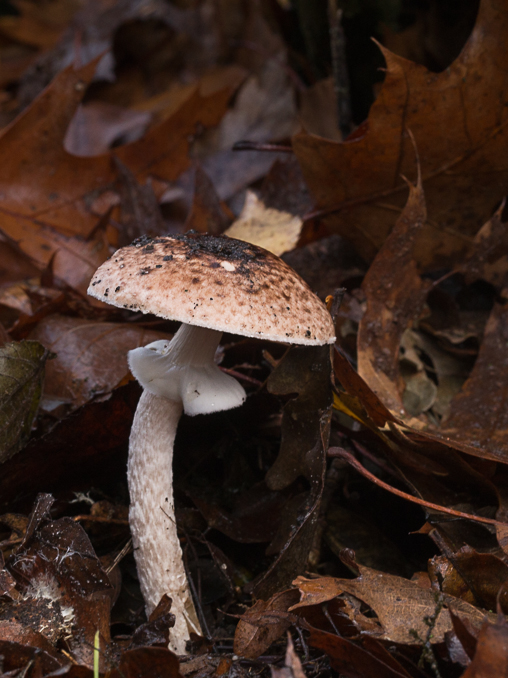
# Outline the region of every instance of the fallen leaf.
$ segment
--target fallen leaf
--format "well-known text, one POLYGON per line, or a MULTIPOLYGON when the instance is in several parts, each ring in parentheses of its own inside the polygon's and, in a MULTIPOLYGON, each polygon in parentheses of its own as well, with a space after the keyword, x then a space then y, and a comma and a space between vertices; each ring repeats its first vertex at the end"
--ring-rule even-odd
POLYGON ((36 276, 39 272, 37 268, 32 264, 28 257, 19 251, 19 249, 4 241, 0 241, 0 284, 3 285, 7 283, 16 282, 22 279, 27 279, 36 276))
POLYGON ((146 179, 144 185, 139 185, 132 171, 115 155, 113 159, 117 170, 120 181, 117 189, 120 197, 121 209, 121 223, 117 226, 118 234, 116 245, 120 247, 129 245, 133 240, 144 235, 155 236, 164 234, 167 229, 162 216, 161 210, 150 179, 146 179))
POLYGON ((352 511, 337 504, 332 504, 326 514, 326 529, 324 537, 330 549, 339 558, 343 549, 348 548, 354 550, 356 562, 377 569, 393 574, 404 575, 408 574, 408 565, 402 553, 395 543, 388 539, 378 527, 371 521, 352 511))
MULTIPOLYGON (((333 354, 333 366, 335 376, 350 397, 349 401, 345 403, 347 412, 355 418, 365 421, 365 415, 370 419, 375 426, 382 427, 388 422, 395 422, 396 420, 392 414, 364 380, 354 369, 346 357, 341 354, 339 350, 335 346, 333 354), (354 408, 350 410, 350 405, 354 408)), ((334 407, 338 409, 343 399, 342 393, 334 397, 334 407)), ((366 426, 370 425, 366 422, 366 426)))
MULTIPOLYGON (((435 389, 435 396, 431 404, 433 414, 442 418, 448 414, 451 400, 458 394, 469 374, 468 363, 444 349, 440 343, 436 341, 425 332, 413 330, 407 330, 404 334, 401 344, 401 349, 406 349, 400 360, 402 373, 407 386, 407 378, 403 365, 408 358, 408 349, 416 353, 419 361, 419 369, 426 374, 428 380, 433 382, 435 389), (434 379, 429 376, 428 371, 430 371, 434 379)), ((431 386, 426 385, 426 389, 433 390, 431 386)), ((405 392, 402 398, 406 398, 405 392)))
POLYGON ((290 633, 288 631, 287 642, 287 646, 285 658, 285 664, 283 668, 273 667, 271 668, 272 674, 272 678, 305 678, 306 675, 303 669, 302 664, 297 654, 296 654, 290 633))
POLYGON ((214 185, 209 177, 202 167, 201 163, 197 162, 194 175, 194 196, 192 206, 185 223, 185 230, 194 230, 201 233, 208 233, 216 235, 222 234, 231 222, 231 218, 226 211, 217 194, 214 185))
POLYGON ((492 311, 485 330, 484 339, 476 362, 470 376, 459 393, 451 402, 449 415, 442 427, 442 434, 459 443, 467 444, 466 452, 483 458, 506 462, 508 458, 508 422, 505 404, 506 399, 508 360, 506 348, 508 333, 508 315, 504 306, 497 303, 492 311))
POLYGON ((142 647, 123 652, 117 667, 113 668, 108 674, 113 678, 146 678, 148 675, 160 678, 181 678, 179 667, 179 662, 176 656, 166 648, 150 647, 142 647))
POLYGON ((260 191, 260 197, 264 204, 268 207, 303 217, 311 209, 312 201, 299 164, 294 155, 287 154, 284 158, 279 158, 274 161, 263 181, 260 191))
POLYGON ((476 652, 471 663, 462 676, 462 678, 489 678, 495 676, 498 678, 506 678, 508 675, 508 631, 506 620, 500 615, 496 623, 485 622, 479 634, 477 642, 476 652))
POLYGON ((367 307, 358 329, 358 372, 387 407, 398 417, 407 416, 401 397, 402 387, 399 369, 399 347, 404 331, 418 316, 423 306, 427 287, 420 277, 414 260, 416 240, 426 219, 425 201, 420 177, 417 186, 409 185, 409 197, 402 213, 376 256, 365 277, 362 286, 366 296, 367 307))
MULTIPOLYGON (((382 638, 394 642, 405 644, 414 644, 416 636, 426 638, 429 627, 423 618, 434 616, 437 605, 435 592, 429 589, 423 589, 415 582, 358 565, 360 576, 355 580, 337 579, 326 577, 310 580, 298 576, 294 583, 301 590, 301 599, 299 603, 291 607, 289 611, 295 611, 302 607, 321 604, 345 592, 363 601, 376 613, 383 630, 382 638)), ((483 622, 485 613, 458 598, 442 594, 445 605, 452 607, 455 613, 465 618, 475 626, 480 627, 483 622)), ((444 607, 438 614, 433 630, 431 642, 438 643, 443 641, 445 633, 453 628, 448 610, 444 607)))
POLYGON ((293 249, 298 243, 303 222, 300 218, 289 213, 271 208, 267 208, 254 192, 249 190, 246 195, 244 206, 237 220, 226 230, 225 234, 233 238, 246 241, 261 247, 279 256, 293 249))
POLYGON ((83 157, 95 156, 107 153, 114 144, 131 142, 141 137, 150 123, 151 117, 148 112, 136 111, 99 101, 92 101, 85 104, 79 105, 67 129, 64 141, 64 149, 72 155, 83 157))
POLYGON ((305 567, 312 545, 323 490, 331 413, 332 395, 330 377, 330 346, 306 347, 293 346, 271 374, 267 384, 268 391, 280 395, 299 394, 286 404, 283 410, 281 446, 277 459, 266 474, 265 481, 269 489, 280 490, 288 487, 301 475, 310 483, 310 490, 296 494, 284 507, 277 532, 268 549, 268 554, 278 553, 277 557, 270 567, 255 583, 256 597, 266 598, 289 585, 295 574, 305 567))
POLYGON ((33 423, 38 409, 42 391, 45 364, 49 354, 40 343, 33 341, 24 341, 18 343, 12 342, 0 349, 0 426, 1 430, 0 441, 0 460, 4 461, 20 450, 28 441, 33 423))
POLYGON ((156 646, 168 647, 170 630, 175 625, 175 615, 170 612, 172 603, 171 599, 165 593, 159 603, 152 612, 148 621, 137 628, 132 636, 131 644, 131 648, 139 647, 156 646))
POLYGON ((0 641, 0 652, 3 657, 3 672, 15 671, 18 672, 30 668, 34 675, 46 675, 52 672, 62 670, 63 662, 57 660, 43 650, 16 642, 8 641, 0 641))
MULTIPOLYGON (((70 403, 74 407, 78 407, 94 397, 110 392, 128 376, 127 351, 159 339, 167 338, 167 334, 146 330, 142 327, 125 323, 107 323, 56 315, 52 315, 38 323, 31 336, 56 356, 47 366, 44 390, 44 400, 59 403, 70 403)), ((46 409, 50 403, 45 402, 46 409)))
POLYGON ((294 588, 273 595, 268 601, 258 600, 241 618, 236 628, 234 642, 234 650, 236 654, 252 659, 256 658, 262 654, 279 638, 287 631, 291 624, 291 615, 288 615, 288 608, 298 600, 298 593, 294 588))
POLYGON ((284 64, 284 56, 280 55, 266 61, 259 73, 251 76, 245 81, 237 94, 233 108, 227 112, 218 128, 196 145, 195 152, 202 163, 205 171, 213 180, 219 197, 223 200, 227 200, 246 187, 266 174, 276 157, 273 153, 255 152, 238 152, 230 150, 235 143, 242 140, 257 141, 262 142, 287 138, 294 132, 296 123, 296 110, 293 87, 288 78, 284 64))
POLYGON ((304 128, 308 133, 340 142, 343 139, 338 126, 338 121, 337 102, 338 98, 333 77, 329 77, 318 81, 307 89, 299 93, 299 115, 304 128))
POLYGON ((293 146, 319 210, 330 215, 327 219, 329 226, 351 240, 366 259, 371 260, 384 242, 392 226, 393 215, 402 210, 406 190, 400 175, 413 176, 415 170, 414 153, 407 131, 412 131, 421 159, 422 180, 427 203, 428 219, 417 244, 417 259, 425 267, 436 267, 466 249, 466 245, 490 216, 492 208, 507 192, 508 179, 506 162, 508 138, 506 100, 508 89, 506 64, 497 56, 503 53, 508 17, 505 6, 493 0, 482 0, 475 28, 459 56, 444 72, 434 73, 381 47, 387 66, 385 80, 366 123, 341 144, 304 133, 297 134, 293 140, 293 146))
POLYGON ((226 511, 220 507, 207 501, 198 493, 189 492, 190 497, 206 520, 209 527, 219 531, 235 541, 241 543, 257 543, 270 542, 275 536, 280 520, 274 520, 274 515, 280 516, 287 499, 282 493, 268 489, 264 483, 254 485, 250 490, 244 491, 230 511, 226 511))
MULTIPOLYGON (((103 644, 110 641, 109 623, 110 597, 104 592, 112 587, 86 534, 79 524, 67 517, 52 521, 47 518, 48 495, 42 495, 39 499, 47 509, 29 526, 24 541, 7 562, 7 567, 26 594, 25 605, 30 606, 30 598, 57 601, 56 610, 60 612, 61 622, 61 639, 66 638, 71 651, 79 663, 93 667, 93 643, 96 632, 100 632, 103 644), (69 634, 73 626, 80 632, 69 634)), ((36 505, 34 513, 38 510, 36 505)))
POLYGON ((399 672, 350 640, 311 627, 309 641, 311 645, 325 652, 330 659, 331 666, 341 675, 351 678, 364 678, 368 676, 376 676, 376 678, 407 678, 407 673, 399 672))
POLYGON ((125 473, 127 445, 133 416, 140 393, 139 387, 134 382, 126 386, 116 389, 110 397, 102 402, 89 403, 58 423, 42 438, 32 440, 23 450, 3 464, 0 479, 0 495, 3 506, 21 503, 24 508, 41 491, 51 492, 79 490, 86 491, 96 482, 100 484, 105 478, 116 479, 125 473))
POLYGON ((441 588, 443 592, 463 599, 476 606, 490 610, 496 609, 496 605, 498 600, 503 609, 508 610, 508 593, 503 586, 508 579, 508 567, 499 557, 489 553, 479 553, 467 545, 452 553, 448 553, 448 557, 444 558, 449 565, 441 576, 441 588))
MULTIPOLYGON (((54 256, 54 276, 83 292, 93 273, 109 254, 106 238, 97 228, 100 216, 107 214, 111 201, 101 204, 99 198, 110 191, 117 175, 110 153, 90 158, 79 158, 66 152, 63 143, 67 127, 95 70, 96 62, 77 70, 67 67, 52 83, 0 136, 0 152, 7 160, 0 169, 0 231, 10 242, 14 243, 40 267, 45 267, 54 256), (100 214, 93 209, 100 204, 100 214)), ((137 182, 144 184, 152 175, 166 181, 174 181, 190 164, 188 150, 197 126, 208 127, 217 124, 225 113, 232 90, 231 86, 203 97, 196 86, 175 113, 159 125, 148 131, 143 138, 115 150, 115 155, 135 176, 137 182)))
MULTIPOLYGON (((343 286, 345 281, 360 277, 363 273, 365 268, 363 262, 355 253, 351 245, 344 239, 336 235, 303 244, 281 256, 307 283, 311 288, 321 299, 325 299, 333 291, 343 286)), ((338 321, 340 321, 346 305, 343 299, 339 312, 338 321)), ((356 344, 356 326, 355 328, 355 346, 356 344)), ((343 346, 343 336, 341 342, 343 346)))
POLYGON ((484 279, 501 289, 506 288, 508 261, 508 242, 506 225, 502 217, 505 206, 504 200, 499 208, 491 218, 481 228, 476 235, 465 260, 456 264, 455 270, 465 273, 466 281, 470 282, 477 279, 484 279))
POLYGON ((13 0, 13 4, 19 12, 19 16, 2 16, 0 23, 0 32, 10 38, 37 48, 43 50, 53 47, 59 39, 79 6, 77 2, 73 1, 60 0, 50 3, 35 4, 26 0, 13 0))

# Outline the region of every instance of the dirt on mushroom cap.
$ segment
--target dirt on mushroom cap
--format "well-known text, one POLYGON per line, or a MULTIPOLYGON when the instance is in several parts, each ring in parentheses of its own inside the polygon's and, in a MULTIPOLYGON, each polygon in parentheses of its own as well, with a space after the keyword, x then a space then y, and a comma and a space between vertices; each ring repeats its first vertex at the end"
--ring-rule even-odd
POLYGON ((151 239, 144 237, 119 250, 97 270, 87 291, 90 295, 118 307, 157 315, 161 317, 246 336, 298 344, 317 345, 331 343, 335 340, 333 323, 324 305, 297 274, 283 261, 269 252, 252 244, 226 237, 188 233, 151 239))

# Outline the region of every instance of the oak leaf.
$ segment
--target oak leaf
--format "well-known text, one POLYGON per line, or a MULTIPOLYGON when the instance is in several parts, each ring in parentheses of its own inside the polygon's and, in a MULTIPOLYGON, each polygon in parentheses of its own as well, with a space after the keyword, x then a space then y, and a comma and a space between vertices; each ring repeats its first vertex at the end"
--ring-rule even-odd
POLYGON ((302 132, 293 137, 293 146, 319 210, 328 215, 329 226, 352 241, 365 259, 372 259, 384 241, 404 203, 406 188, 401 176, 414 177, 416 172, 414 153, 408 130, 413 133, 420 156, 423 184, 429 217, 417 243, 418 260, 425 267, 441 265, 466 247, 469 240, 490 216, 493 208, 506 194, 508 186, 508 74, 505 45, 508 26, 508 9, 505 4, 494 0, 482 0, 475 28, 459 56, 444 72, 434 73, 381 47, 387 66, 385 81, 365 123, 341 144, 302 132))

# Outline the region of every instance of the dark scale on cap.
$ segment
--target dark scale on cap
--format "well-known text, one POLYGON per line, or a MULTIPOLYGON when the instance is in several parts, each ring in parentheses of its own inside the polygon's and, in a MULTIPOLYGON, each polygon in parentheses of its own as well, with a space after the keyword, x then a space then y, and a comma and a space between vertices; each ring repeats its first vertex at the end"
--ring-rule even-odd
POLYGON ((239 272, 246 273, 248 269, 244 267, 255 260, 259 263, 263 262, 266 258, 265 252, 260 248, 255 248, 249 243, 224 236, 216 235, 201 234, 190 231, 185 234, 172 236, 177 240, 185 242, 188 248, 185 258, 194 260, 205 254, 213 254, 223 260, 239 265, 239 272))
POLYGON ((139 248, 143 247, 151 243, 152 239, 146 235, 143 235, 133 241, 130 246, 133 246, 139 248))
POLYGON ((257 336, 276 341, 289 341, 302 344, 324 344, 334 342, 334 328, 329 314, 322 303, 292 269, 278 257, 254 245, 226 237, 190 233, 182 235, 151 238, 143 237, 119 251, 97 271, 89 289, 91 295, 120 307, 133 308, 162 317, 247 336, 257 336), (115 290, 115 294, 108 297, 102 293, 105 287, 115 290), (97 280, 102 280, 102 286, 97 285, 97 280))

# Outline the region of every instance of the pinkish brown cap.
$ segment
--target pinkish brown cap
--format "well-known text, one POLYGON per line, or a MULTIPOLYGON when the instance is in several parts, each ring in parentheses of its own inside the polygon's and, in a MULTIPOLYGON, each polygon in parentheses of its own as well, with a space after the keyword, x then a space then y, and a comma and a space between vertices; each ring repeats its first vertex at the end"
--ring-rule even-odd
POLYGON ((144 237, 119 250, 96 271, 87 291, 91 296, 116 306, 194 325, 245 336, 303 345, 320 345, 333 343, 335 339, 334 327, 329 313, 324 305, 303 280, 282 260, 264 249, 242 241, 227 237, 188 233, 151 239, 144 237))

